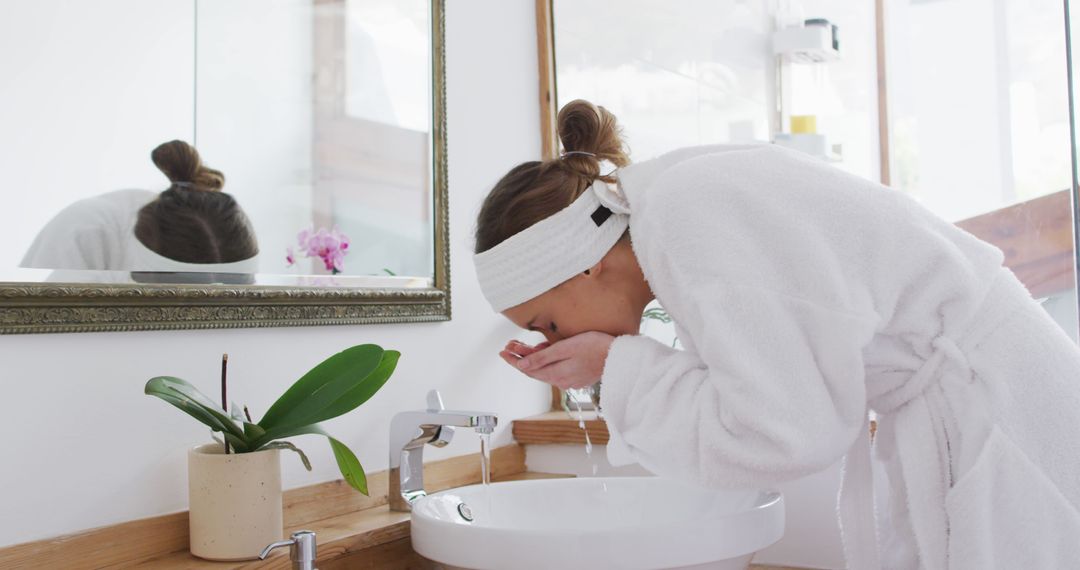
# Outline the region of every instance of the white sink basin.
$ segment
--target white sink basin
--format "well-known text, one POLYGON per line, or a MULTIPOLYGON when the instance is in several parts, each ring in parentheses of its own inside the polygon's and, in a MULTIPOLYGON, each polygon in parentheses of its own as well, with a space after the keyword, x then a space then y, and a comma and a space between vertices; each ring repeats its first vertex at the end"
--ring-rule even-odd
POLYGON ((492 484, 489 489, 476 485, 437 493, 419 500, 412 508, 412 545, 420 555, 453 568, 484 570, 618 569, 623 570, 648 570, 682 568, 728 570, 745 569, 754 553, 782 538, 785 523, 783 497, 776 491, 725 491, 697 488, 666 479, 650 477, 620 477, 535 480, 492 484))

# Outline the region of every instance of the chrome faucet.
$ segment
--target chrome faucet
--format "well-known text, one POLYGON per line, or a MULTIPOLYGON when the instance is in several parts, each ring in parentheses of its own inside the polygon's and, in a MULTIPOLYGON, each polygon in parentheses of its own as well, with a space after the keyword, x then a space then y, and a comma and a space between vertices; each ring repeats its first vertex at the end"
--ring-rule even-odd
POLYGON ((315 566, 317 554, 316 535, 313 531, 302 530, 292 534, 290 540, 279 541, 266 546, 259 556, 262 561, 276 548, 289 546, 293 570, 317 570, 315 566))
POLYGON ((389 447, 389 504, 391 510, 408 512, 416 500, 426 496, 423 480, 423 448, 428 444, 443 448, 452 440, 455 427, 472 427, 477 433, 491 434, 498 423, 495 414, 470 411, 445 411, 439 391, 433 389, 427 395, 428 406, 426 410, 400 412, 394 416, 391 423, 389 447))

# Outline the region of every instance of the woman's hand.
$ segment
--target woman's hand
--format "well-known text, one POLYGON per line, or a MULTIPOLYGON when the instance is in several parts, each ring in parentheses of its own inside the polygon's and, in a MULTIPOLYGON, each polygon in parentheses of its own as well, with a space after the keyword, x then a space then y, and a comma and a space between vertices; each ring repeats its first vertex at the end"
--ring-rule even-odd
POLYGON ((585 332, 554 343, 542 343, 533 347, 512 340, 499 355, 508 363, 533 378, 563 389, 587 387, 599 381, 602 375, 605 361, 615 337, 601 332, 585 332))

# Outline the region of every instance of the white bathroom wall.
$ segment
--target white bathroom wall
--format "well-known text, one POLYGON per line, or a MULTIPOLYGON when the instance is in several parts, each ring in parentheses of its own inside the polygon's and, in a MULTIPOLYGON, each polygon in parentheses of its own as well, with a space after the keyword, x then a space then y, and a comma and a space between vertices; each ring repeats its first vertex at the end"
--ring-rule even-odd
MULTIPOLYGON (((404 325, 86 334, 0 337, 1 433, 7 434, 0 464, 0 546, 52 536, 94 526, 186 508, 185 447, 208 440, 207 432, 168 404, 141 394, 145 380, 160 373, 181 376, 211 391, 217 382, 221 352, 230 353, 231 395, 258 416, 296 378, 325 356, 354 343, 375 342, 404 352, 396 376, 372 400, 348 416, 327 422, 329 431, 350 445, 369 471, 386 469, 388 424, 395 411, 423 406, 426 389, 440 388, 448 406, 497 411, 503 419, 496 441, 509 442, 508 420, 547 409, 550 390, 507 369, 495 351, 517 330, 490 311, 477 289, 470 257, 471 232, 478 203, 489 187, 513 164, 539 156, 534 9, 532 1, 454 0, 447 3, 450 214, 454 318, 448 323, 404 325)), ((316 471, 308 474, 294 457, 283 458, 285 486, 294 488, 339 477, 325 440, 309 436, 296 440, 310 455, 316 471)), ((448 448, 428 451, 432 458, 476 452, 479 444, 464 432, 448 448)))

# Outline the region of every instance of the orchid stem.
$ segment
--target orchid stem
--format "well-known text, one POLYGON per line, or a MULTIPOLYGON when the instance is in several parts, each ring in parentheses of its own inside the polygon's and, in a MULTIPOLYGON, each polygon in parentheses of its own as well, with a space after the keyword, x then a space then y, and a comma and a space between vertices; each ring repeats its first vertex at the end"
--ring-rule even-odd
MULTIPOLYGON (((222 407, 227 415, 229 412, 227 402, 227 368, 228 356, 226 352, 222 357, 221 372, 221 393, 222 407)), ((228 440, 225 438, 224 447, 225 454, 230 454, 230 446, 228 440)))

